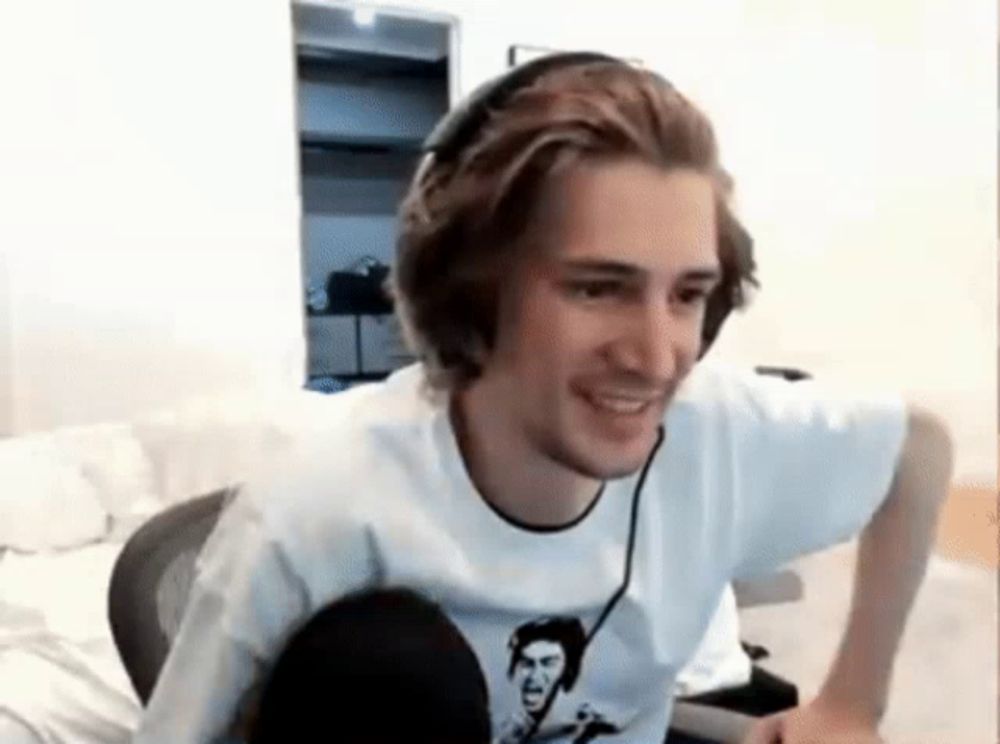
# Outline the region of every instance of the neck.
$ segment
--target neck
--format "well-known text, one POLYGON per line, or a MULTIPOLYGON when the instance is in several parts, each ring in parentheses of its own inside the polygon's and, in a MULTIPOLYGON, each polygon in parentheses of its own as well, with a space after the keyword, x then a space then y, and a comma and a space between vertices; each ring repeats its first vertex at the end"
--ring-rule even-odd
POLYGON ((496 405, 493 401, 505 399, 493 395, 485 385, 476 385, 453 395, 450 408, 451 420, 466 468, 473 483, 484 499, 503 515, 530 527, 547 528, 559 527, 573 522, 584 514, 598 494, 603 483, 571 469, 540 452, 510 418, 510 405, 496 405))

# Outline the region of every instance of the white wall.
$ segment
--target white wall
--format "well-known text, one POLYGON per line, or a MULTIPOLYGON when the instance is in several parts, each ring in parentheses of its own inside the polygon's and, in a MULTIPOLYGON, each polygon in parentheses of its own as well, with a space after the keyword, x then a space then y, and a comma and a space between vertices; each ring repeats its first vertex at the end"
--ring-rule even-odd
POLYGON ((6 252, 0 244, 0 438, 10 434, 13 418, 13 381, 14 377, 11 332, 13 325, 8 284, 6 252))
POLYGON ((180 397, 275 380, 300 380, 304 357, 299 274, 297 176, 290 10, 284 3, 101 0, 91 3, 58 0, 47 4, 19 3, 0 19, 0 66, 3 70, 2 203, 6 208, 0 240, 8 249, 14 359, 12 430, 19 431, 118 417, 180 397))
MULTIPOLYGON (((965 481, 994 483, 996 463, 996 7, 988 0, 874 3, 863 0, 721 0, 576 4, 570 23, 562 3, 442 1, 396 5, 432 8, 461 17, 460 88, 464 93, 504 67, 509 43, 595 49, 643 58, 697 100, 716 122, 725 161, 738 179, 741 210, 757 241, 764 290, 751 312, 733 320, 713 354, 741 360, 802 366, 817 374, 900 388, 946 413, 959 440, 959 475, 965 481)), ((14 25, 7 23, 0 68, 14 80, 4 111, 13 113, 13 135, 4 134, 2 203, 19 208, 0 239, 14 250, 9 267, 16 375, 11 428, 21 430, 118 415, 177 396, 252 380, 291 379, 302 370, 298 237, 290 16, 284 2, 150 2, 54 0, 43 5, 19 4, 14 25)))
POLYGON ((888 3, 883 7, 840 2, 808 4, 814 14, 791 15, 791 3, 773 3, 776 12, 747 19, 760 43, 752 65, 730 79, 730 86, 752 94, 718 101, 723 140, 741 183, 741 202, 759 244, 764 291, 756 308, 733 324, 720 352, 746 358, 762 347, 778 361, 797 362, 820 373, 863 384, 893 385, 947 415, 958 440, 958 478, 989 487, 996 483, 997 433, 996 106, 996 4, 987 3, 888 3))

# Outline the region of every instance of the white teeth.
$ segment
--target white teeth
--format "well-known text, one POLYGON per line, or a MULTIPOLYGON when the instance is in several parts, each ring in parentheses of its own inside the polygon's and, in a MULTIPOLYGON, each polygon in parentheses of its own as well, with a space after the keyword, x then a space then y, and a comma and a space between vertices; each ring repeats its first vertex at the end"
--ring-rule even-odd
POLYGON ((649 401, 610 397, 600 396, 594 396, 589 399, 598 406, 618 413, 631 414, 637 413, 643 409, 648 405, 649 401))

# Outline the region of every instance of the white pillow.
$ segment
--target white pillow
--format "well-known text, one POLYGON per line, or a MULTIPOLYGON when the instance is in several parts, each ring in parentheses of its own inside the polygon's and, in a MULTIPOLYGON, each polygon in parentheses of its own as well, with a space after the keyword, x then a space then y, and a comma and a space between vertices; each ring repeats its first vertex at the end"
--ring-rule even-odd
POLYGON ((312 417, 315 404, 322 396, 295 390, 273 389, 257 389, 248 391, 237 391, 188 400, 169 409, 144 416, 134 423, 134 431, 152 464, 157 493, 164 506, 248 481, 261 468, 288 448, 312 417))
POLYGON ((110 516, 100 503, 96 489, 84 476, 80 467, 67 458, 53 443, 49 436, 28 435, 0 441, 0 546, 27 552, 35 552, 73 548, 101 540, 108 534, 110 516))
POLYGON ((111 540, 123 539, 159 509, 159 502, 155 492, 155 482, 152 464, 129 424, 101 424, 66 428, 55 431, 53 439, 66 458, 78 464, 85 478, 95 487, 98 499, 112 519, 111 540))
POLYGON ((136 429, 153 464, 158 498, 164 507, 240 483, 248 477, 253 462, 248 461, 247 452, 259 436, 258 427, 250 424, 231 428, 210 419, 191 421, 171 412, 136 423, 136 429))

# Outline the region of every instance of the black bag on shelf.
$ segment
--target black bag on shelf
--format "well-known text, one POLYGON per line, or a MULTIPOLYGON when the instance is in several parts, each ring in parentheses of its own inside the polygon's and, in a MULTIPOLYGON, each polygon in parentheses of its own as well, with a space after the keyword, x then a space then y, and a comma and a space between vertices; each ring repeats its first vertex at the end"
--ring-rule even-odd
POLYGON ((339 315, 385 315, 393 313, 393 306, 383 287, 389 271, 388 266, 375 266, 368 269, 367 274, 337 271, 331 273, 327 282, 327 290, 328 304, 326 314, 339 315))

